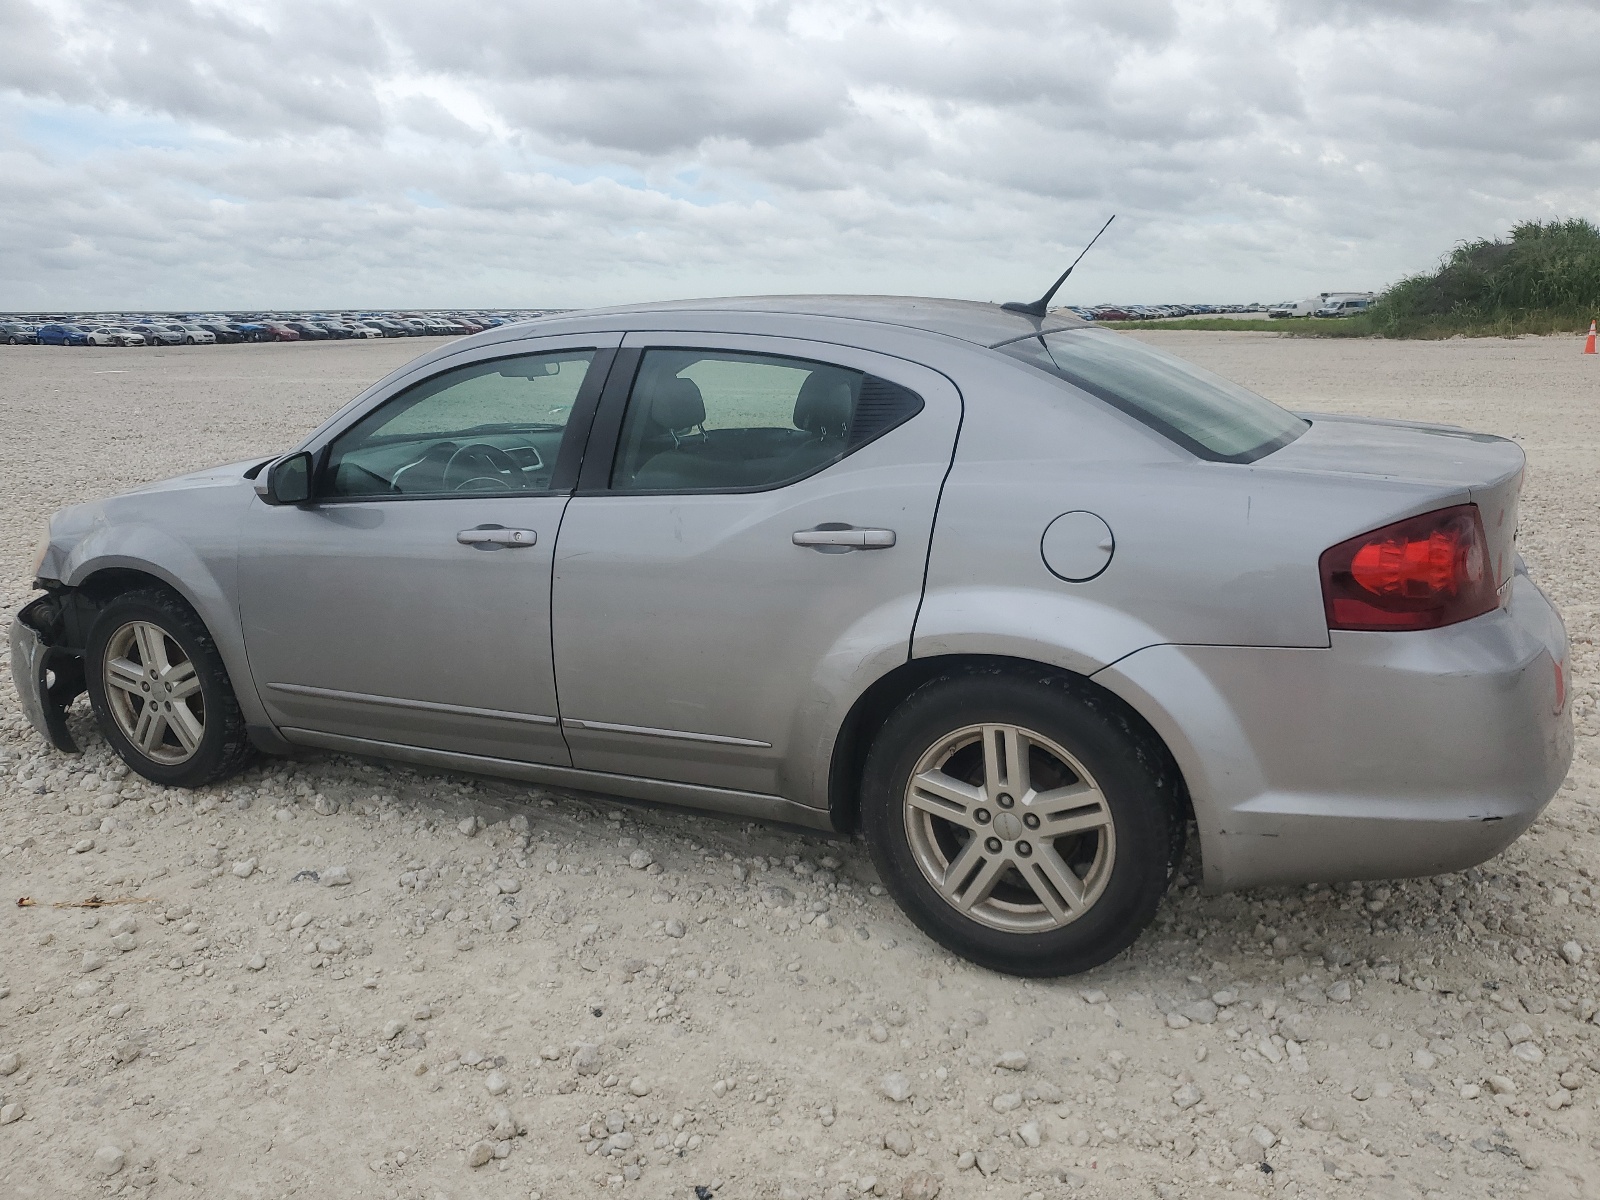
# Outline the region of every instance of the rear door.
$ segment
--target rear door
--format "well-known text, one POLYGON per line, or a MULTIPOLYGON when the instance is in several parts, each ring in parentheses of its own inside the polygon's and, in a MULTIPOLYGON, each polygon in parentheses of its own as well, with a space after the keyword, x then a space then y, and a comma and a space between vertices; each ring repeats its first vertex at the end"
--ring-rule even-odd
POLYGON ((909 645, 941 482, 951 458, 962 406, 950 380, 922 366, 861 351, 782 338, 694 334, 628 334, 603 399, 578 489, 564 516, 554 567, 552 623, 563 730, 576 767, 770 794, 786 794, 786 764, 809 764, 816 754, 805 733, 837 700, 836 687, 868 654, 909 645))

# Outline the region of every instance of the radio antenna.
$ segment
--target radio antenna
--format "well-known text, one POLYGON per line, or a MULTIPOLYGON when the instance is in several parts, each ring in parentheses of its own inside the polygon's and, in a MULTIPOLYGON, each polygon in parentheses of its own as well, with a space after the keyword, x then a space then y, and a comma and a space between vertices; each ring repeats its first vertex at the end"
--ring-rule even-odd
POLYGON ((1049 303, 1079 263, 1116 217, 1114 213, 1069 266, 1041 298, 1032 302, 1006 302, 1001 307, 1005 310, 1017 312, 1043 319, 1047 314, 1049 303))

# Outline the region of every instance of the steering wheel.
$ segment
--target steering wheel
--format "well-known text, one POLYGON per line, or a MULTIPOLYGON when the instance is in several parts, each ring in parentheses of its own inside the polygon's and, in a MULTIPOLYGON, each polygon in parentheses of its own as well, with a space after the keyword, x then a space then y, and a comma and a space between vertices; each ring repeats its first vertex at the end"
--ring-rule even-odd
POLYGON ((446 464, 442 477, 444 489, 452 491, 478 491, 501 490, 508 488, 525 489, 526 480, 520 468, 506 452, 495 446, 484 443, 471 443, 460 448, 453 453, 446 464))

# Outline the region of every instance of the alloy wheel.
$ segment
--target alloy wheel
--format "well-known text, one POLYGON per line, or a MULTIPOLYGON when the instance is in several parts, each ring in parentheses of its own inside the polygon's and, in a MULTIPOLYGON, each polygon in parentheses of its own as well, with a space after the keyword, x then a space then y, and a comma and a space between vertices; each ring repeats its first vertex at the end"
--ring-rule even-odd
POLYGON ((938 895, 963 915, 997 930, 1012 933, 1041 933, 1070 924, 1091 909, 1106 888, 1115 858, 1115 824, 1109 804, 1087 769, 1061 746, 1032 730, 1008 723, 966 726, 945 736, 922 755, 907 784, 903 807, 906 832, 917 866, 938 895))
POLYGON ((205 706, 195 665, 163 628, 148 621, 132 621, 118 628, 107 643, 103 663, 106 702, 120 732, 137 751, 154 762, 170 766, 184 763, 198 751, 205 732, 205 706))

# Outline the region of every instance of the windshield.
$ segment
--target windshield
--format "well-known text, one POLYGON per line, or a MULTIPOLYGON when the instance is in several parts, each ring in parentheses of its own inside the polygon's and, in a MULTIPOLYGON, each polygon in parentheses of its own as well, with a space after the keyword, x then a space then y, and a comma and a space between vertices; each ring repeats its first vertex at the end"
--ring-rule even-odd
POLYGON ((1199 456, 1213 461, 1252 462, 1295 440, 1308 426, 1307 422, 1253 392, 1127 336, 1096 329, 1072 329, 1014 341, 997 348, 1098 397, 1199 456))

